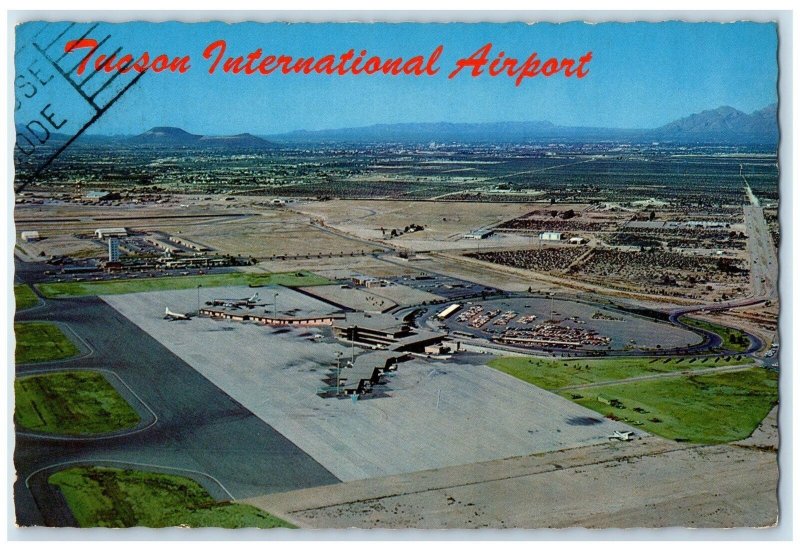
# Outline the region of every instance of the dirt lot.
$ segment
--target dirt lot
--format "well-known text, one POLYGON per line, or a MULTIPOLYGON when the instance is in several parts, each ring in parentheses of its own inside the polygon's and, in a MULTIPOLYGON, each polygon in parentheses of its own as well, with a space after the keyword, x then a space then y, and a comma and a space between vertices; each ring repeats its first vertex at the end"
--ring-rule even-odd
POLYGON ((51 237, 46 237, 38 241, 30 242, 19 242, 17 246, 32 260, 42 259, 52 256, 66 255, 76 258, 91 258, 101 256, 107 253, 107 249, 103 247, 91 240, 78 238, 71 235, 55 235, 51 237))
POLYGON ((220 221, 212 224, 193 225, 179 228, 182 235, 230 254, 252 256, 260 259, 280 255, 297 255, 344 254, 370 252, 373 248, 365 243, 344 238, 334 234, 328 233, 317 227, 310 225, 308 220, 290 212, 277 210, 263 213, 243 220, 220 221))
POLYGON ((192 239, 227 254, 268 258, 275 255, 306 255, 359 253, 363 250, 370 252, 374 247, 362 241, 347 238, 311 224, 309 217, 281 208, 267 206, 260 200, 241 198, 228 202, 216 197, 207 202, 198 197, 179 197, 163 204, 105 206, 54 203, 50 204, 18 206, 15 212, 17 231, 36 230, 53 245, 59 245, 61 241, 50 241, 57 236, 61 240, 66 240, 63 247, 51 246, 48 255, 71 254, 74 250, 93 246, 88 240, 83 247, 71 234, 92 235, 95 229, 103 227, 123 227, 139 231, 161 231, 192 239))
POLYGON ((733 445, 691 447, 652 437, 637 440, 487 462, 258 497, 246 501, 290 520, 301 526, 315 528, 560 528, 578 526, 591 528, 672 527, 761 527, 774 525, 777 518, 778 457, 770 448, 778 438, 774 410, 751 438, 733 445), (599 501, 588 496, 604 496, 599 501))
POLYGON ((530 205, 507 203, 455 203, 404 201, 362 201, 332 200, 334 201, 302 203, 291 207, 299 212, 324 220, 326 224, 363 238, 372 239, 383 239, 381 227, 385 228, 387 237, 393 228, 402 229, 411 224, 417 224, 425 227, 424 231, 407 234, 391 241, 402 247, 404 240, 416 240, 445 241, 459 239, 464 233, 515 218, 529 211, 530 205))
POLYGON ((338 279, 349 278, 356 273, 371 277, 384 278, 400 276, 407 276, 420 275, 423 271, 417 262, 410 262, 394 264, 368 255, 367 256, 325 257, 320 258, 300 259, 293 258, 285 260, 269 260, 260 262, 255 268, 256 271, 267 271, 274 272, 281 271, 306 270, 312 271, 330 279, 338 279))

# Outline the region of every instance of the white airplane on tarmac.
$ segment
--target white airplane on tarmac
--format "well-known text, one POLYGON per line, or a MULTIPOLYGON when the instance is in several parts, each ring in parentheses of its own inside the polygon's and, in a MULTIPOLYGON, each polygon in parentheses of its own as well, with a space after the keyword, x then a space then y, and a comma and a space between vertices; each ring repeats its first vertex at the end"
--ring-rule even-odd
POLYGON ((628 441, 632 440, 633 432, 631 431, 619 431, 615 430, 612 434, 608 436, 609 440, 628 441))
POLYGON ((187 314, 182 314, 173 312, 167 307, 166 307, 164 319, 170 321, 189 320, 192 318, 187 314))
POLYGON ((215 306, 222 306, 232 308, 246 307, 251 308, 256 305, 259 297, 258 291, 255 294, 248 298, 237 299, 227 298, 217 298, 207 302, 208 305, 215 306))

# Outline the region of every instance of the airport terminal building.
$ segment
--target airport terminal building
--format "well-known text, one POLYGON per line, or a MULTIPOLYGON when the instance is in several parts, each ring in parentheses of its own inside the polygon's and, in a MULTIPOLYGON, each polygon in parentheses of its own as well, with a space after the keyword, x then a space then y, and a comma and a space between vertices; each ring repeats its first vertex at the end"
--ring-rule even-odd
POLYGON ((335 337, 362 345, 378 347, 393 350, 423 352, 426 346, 440 343, 446 337, 445 333, 414 329, 407 323, 400 321, 388 314, 349 313, 342 319, 338 319, 333 322, 332 327, 335 337))

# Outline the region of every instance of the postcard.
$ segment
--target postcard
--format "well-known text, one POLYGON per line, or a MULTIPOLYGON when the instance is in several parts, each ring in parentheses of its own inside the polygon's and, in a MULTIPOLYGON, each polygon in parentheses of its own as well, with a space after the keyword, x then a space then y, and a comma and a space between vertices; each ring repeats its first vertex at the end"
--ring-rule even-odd
POLYGON ((88 21, 78 14, 62 20, 32 17, 13 28, 14 165, 14 513, 18 527, 194 527, 292 529, 730 528, 779 525, 779 181, 780 177, 779 26, 776 21, 549 22, 537 19, 505 23, 88 21))

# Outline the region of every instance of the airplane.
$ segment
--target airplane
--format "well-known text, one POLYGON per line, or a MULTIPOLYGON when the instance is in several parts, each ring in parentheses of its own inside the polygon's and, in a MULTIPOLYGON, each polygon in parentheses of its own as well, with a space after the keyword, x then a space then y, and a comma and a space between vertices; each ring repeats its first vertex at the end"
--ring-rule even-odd
POLYGON ((615 430, 612 435, 608 436, 609 440, 628 441, 632 440, 633 432, 631 431, 621 431, 615 430))
POLYGON ((246 307, 251 308, 256 305, 259 295, 257 291, 252 297, 239 299, 223 298, 213 299, 205 304, 215 306, 222 306, 232 308, 246 307))
POLYGON ((166 306, 164 319, 170 321, 189 320, 192 318, 187 314, 182 314, 173 312, 166 306))

